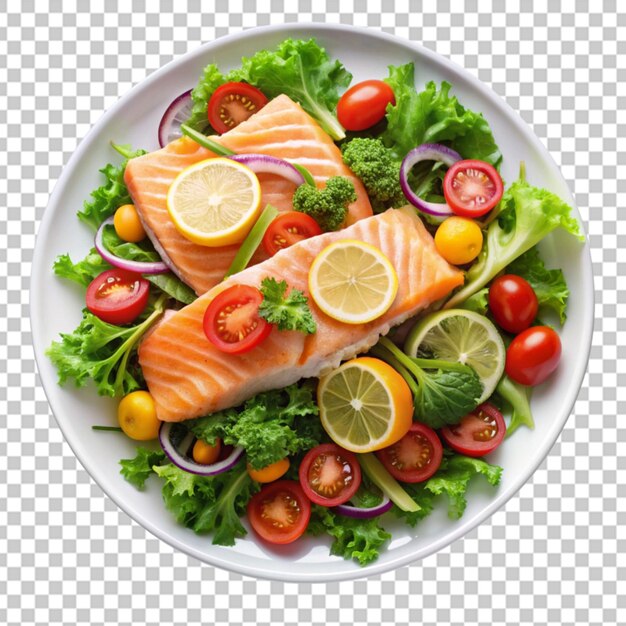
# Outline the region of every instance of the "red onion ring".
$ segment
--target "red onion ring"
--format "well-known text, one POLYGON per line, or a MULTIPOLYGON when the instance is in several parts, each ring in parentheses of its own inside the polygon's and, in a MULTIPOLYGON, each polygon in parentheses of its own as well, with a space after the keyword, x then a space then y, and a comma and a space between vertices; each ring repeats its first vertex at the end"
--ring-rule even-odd
POLYGON ((104 228, 108 225, 112 225, 114 219, 112 215, 104 221, 100 226, 96 234, 94 244, 97 250, 104 260, 114 267, 141 274, 159 274, 168 272, 170 268, 164 262, 144 262, 122 259, 118 257, 106 249, 103 242, 103 234, 104 228))
POLYGON ((306 182, 302 174, 292 165, 288 162, 282 159, 264 154, 249 153, 247 154, 238 154, 227 157, 249 167, 254 173, 268 173, 278 175, 290 181, 299 186, 306 182))
POLYGON ((383 494, 383 498, 380 504, 370 508, 355 507, 349 504, 343 504, 333 507, 336 511, 343 515, 359 519, 366 519, 376 517, 388 511, 392 506, 392 502, 387 496, 383 494))
POLYGON ((208 465, 199 464, 187 456, 187 452, 195 438, 191 432, 186 436, 178 446, 174 445, 170 438, 172 427, 177 423, 169 422, 163 422, 160 427, 159 432, 159 441, 163 450, 172 463, 182 470, 196 475, 209 476, 216 475, 232 469, 242 457, 244 450, 241 446, 235 447, 227 457, 215 463, 208 465))
POLYGON ((439 217, 446 217, 455 214, 447 203, 440 203, 428 202, 420 198, 411 188, 408 181, 408 177, 411 170, 417 163, 426 160, 431 160, 440 161, 449 166, 450 166, 463 158, 457 152, 445 146, 438 144, 422 144, 408 153, 403 160, 400 169, 400 184, 403 192, 408 201, 422 211, 431 215, 439 217))
POLYGON ((190 117, 193 104, 191 96, 191 90, 188 90, 173 100, 166 110, 159 124, 158 134, 158 138, 161 149, 172 141, 182 136, 180 129, 180 125, 190 117))

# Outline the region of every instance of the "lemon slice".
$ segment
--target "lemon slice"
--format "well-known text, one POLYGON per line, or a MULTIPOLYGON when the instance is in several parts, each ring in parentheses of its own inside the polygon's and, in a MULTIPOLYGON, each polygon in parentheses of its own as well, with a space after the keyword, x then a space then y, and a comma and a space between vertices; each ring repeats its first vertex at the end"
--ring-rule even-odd
POLYGON ((167 209, 178 231, 188 239, 197 244, 214 247, 227 245, 241 242, 246 236, 259 214, 261 199, 261 188, 257 177, 248 167, 230 159, 222 158, 211 158, 197 163, 183 170, 176 178, 170 187, 167 196, 167 209))
POLYGON ((451 309, 431 314, 417 323, 408 336, 404 348, 408 356, 431 356, 438 359, 467 364, 474 369, 483 386, 483 393, 478 401, 479 405, 492 395, 504 371, 506 356, 505 346, 497 329, 489 319, 477 313, 461 309, 451 309))
POLYGON ((323 249, 314 260, 310 268, 308 281, 310 294, 319 308, 330 317, 349 324, 361 324, 374 320, 382 315, 389 309, 395 298, 398 287, 397 275, 389 259, 377 248, 360 240, 339 240, 323 249))
POLYGON ((363 453, 381 449, 398 441, 407 433, 412 423, 413 409, 413 398, 407 383, 397 371, 381 360, 369 357, 362 357, 348 361, 335 370, 320 379, 317 394, 321 423, 333 441, 345 449, 359 453, 363 453))

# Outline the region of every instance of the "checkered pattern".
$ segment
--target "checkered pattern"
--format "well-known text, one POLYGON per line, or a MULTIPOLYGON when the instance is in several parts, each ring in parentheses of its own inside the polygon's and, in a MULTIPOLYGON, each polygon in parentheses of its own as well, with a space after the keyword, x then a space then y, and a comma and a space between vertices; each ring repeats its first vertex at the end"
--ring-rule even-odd
POLYGON ((506 2, 469 0, 411 1, 385 2, 246 0, 133 2, 96 1, 0 2, 0 421, 0 624, 281 624, 547 624, 623 624, 626 606, 626 457, 618 452, 618 442, 625 443, 626 387, 626 265, 617 251, 626 247, 626 157, 617 144, 626 137, 626 12, 618 0, 506 2), (208 40, 257 25, 300 21, 344 22, 383 30, 419 42, 459 63, 499 93, 523 116, 559 163, 575 194, 590 236, 596 284, 596 325, 588 373, 571 417, 559 441, 533 478, 507 506, 461 541, 415 565, 371 579, 337 584, 283 584, 249 579, 206 566, 150 536, 111 503, 78 464, 55 424, 36 376, 28 318, 29 278, 36 227, 45 209, 49 193, 76 145, 109 106, 152 71, 208 40))

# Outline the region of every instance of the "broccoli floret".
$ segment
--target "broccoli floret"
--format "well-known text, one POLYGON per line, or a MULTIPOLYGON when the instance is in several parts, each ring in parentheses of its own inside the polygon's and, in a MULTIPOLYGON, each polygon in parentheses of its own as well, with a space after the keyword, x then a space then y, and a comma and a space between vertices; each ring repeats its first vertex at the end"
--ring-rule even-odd
POLYGON ((392 207, 396 208, 405 205, 407 202, 400 186, 400 163, 394 159, 391 153, 379 139, 367 138, 355 138, 343 145, 343 161, 363 183, 372 203, 373 208, 378 212, 392 207))
POLYGON ((353 183, 347 178, 339 176, 328 178, 325 188, 321 190, 306 184, 297 188, 293 198, 293 209, 309 215, 316 220, 322 230, 330 231, 339 229, 345 220, 348 210, 348 205, 357 199, 353 183))

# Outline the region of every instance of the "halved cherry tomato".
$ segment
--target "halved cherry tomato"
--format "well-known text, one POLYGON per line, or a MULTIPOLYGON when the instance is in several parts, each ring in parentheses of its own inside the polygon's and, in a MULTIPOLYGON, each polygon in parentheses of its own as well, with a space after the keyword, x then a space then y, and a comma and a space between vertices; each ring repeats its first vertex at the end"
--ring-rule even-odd
POLYGON ((515 334, 519 333, 528 328, 536 317, 538 309, 538 299, 532 287, 526 280, 519 276, 511 274, 507 274, 499 277, 494 280, 489 290, 489 307, 497 324, 506 331, 515 334))
POLYGON ((506 426, 502 414, 496 407, 489 403, 485 403, 480 405, 470 413, 462 418, 460 423, 442 428, 440 433, 445 442, 458 453, 473 457, 481 457, 491 452, 499 446, 506 434, 506 426))
POLYGON ((491 164, 478 160, 461 160, 452 165, 448 170, 444 178, 443 191, 446 201, 454 213, 463 217, 477 218, 487 213, 497 205, 503 195, 503 182, 497 170, 491 164))
POLYGON ((253 529, 262 539, 275 544, 285 544, 293 542, 303 534, 309 522, 311 511, 311 504, 298 482, 290 480, 280 480, 267 485, 252 497, 247 506, 247 515, 253 529))
POLYGON ((148 302, 149 292, 149 283, 139 274, 120 269, 112 269, 101 273, 87 286, 86 299, 86 304, 89 311, 105 322, 118 325, 128 324, 135 320, 144 310, 148 302))
POLYGON ((394 444, 375 453, 388 471, 397 480, 409 483, 415 483, 424 481, 431 477, 440 466, 443 454, 442 445, 435 431, 422 423, 414 422, 405 436, 394 444))
POLYGON ((273 256, 277 252, 305 239, 321 234, 322 230, 316 221, 310 216, 304 213, 297 211, 288 211, 280 215, 273 220, 269 226, 263 238, 263 246, 267 253, 273 256))
POLYGON ((561 353, 561 342, 558 334, 548 326, 536 326, 527 329, 514 338, 507 350, 505 370, 508 376, 522 385, 534 386, 543 382, 552 374, 559 364, 561 353))
POLYGON ((264 298, 257 288, 247 285, 234 285, 219 293, 211 302, 206 310, 203 321, 204 331, 209 341, 222 351, 232 354, 241 354, 251 350, 265 340, 271 331, 272 325, 258 315, 258 308, 264 298))
POLYGON ((387 105, 391 104, 395 105, 395 97, 392 88, 381 80, 367 80, 356 84, 346 91, 339 100, 337 107, 337 116, 340 123, 346 130, 357 131, 364 130, 373 126, 385 116, 387 105))
POLYGON ((228 82, 216 89, 209 101, 207 111, 209 121, 214 130, 220 134, 224 133, 240 124, 267 104, 268 98, 258 89, 246 83, 240 82, 228 82))
POLYGON ((308 498, 314 503, 329 507, 335 506, 347 502, 356 493, 361 482, 361 469, 355 454, 332 443, 326 443, 318 446, 310 450, 305 456, 300 464, 299 473, 300 484, 308 498))

